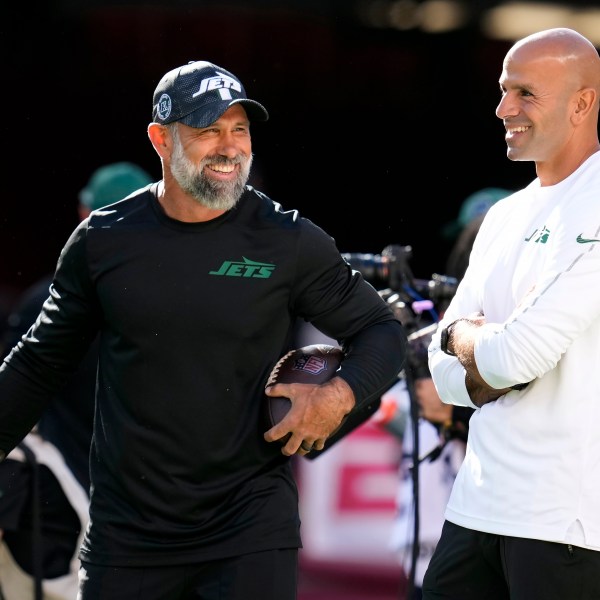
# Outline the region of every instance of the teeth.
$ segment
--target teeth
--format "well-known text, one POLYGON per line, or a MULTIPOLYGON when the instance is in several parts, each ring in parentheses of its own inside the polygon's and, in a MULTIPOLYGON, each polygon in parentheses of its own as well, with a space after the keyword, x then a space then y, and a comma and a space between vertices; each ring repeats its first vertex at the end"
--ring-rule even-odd
POLYGON ((509 134, 510 133, 516 133, 528 131, 529 127, 521 126, 522 127, 511 128, 507 130, 509 134))
POLYGON ((224 165, 211 165, 211 169, 220 172, 224 173, 228 173, 233 172, 234 168, 234 166, 224 165))

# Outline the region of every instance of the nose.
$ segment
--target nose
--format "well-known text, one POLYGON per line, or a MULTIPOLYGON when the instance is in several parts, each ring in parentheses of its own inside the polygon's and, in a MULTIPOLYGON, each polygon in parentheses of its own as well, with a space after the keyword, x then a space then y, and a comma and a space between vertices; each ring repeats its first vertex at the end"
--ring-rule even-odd
POLYGON ((510 116, 515 116, 519 111, 517 104, 512 100, 510 94, 503 94, 501 99, 496 108, 495 114, 499 119, 504 119, 510 116))
POLYGON ((228 132, 225 132, 220 136, 218 145, 217 147, 218 153, 229 158, 233 158, 238 155, 240 151, 240 147, 236 140, 235 136, 228 132))

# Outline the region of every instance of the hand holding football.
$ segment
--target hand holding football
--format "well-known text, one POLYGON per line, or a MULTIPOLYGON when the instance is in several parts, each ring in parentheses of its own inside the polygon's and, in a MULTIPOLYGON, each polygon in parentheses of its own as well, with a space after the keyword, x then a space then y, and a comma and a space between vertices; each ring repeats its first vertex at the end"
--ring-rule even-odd
MULTIPOLYGON (((334 377, 344 357, 343 351, 338 347, 326 344, 313 344, 290 351, 280 359, 271 372, 267 382, 267 386, 283 383, 323 384, 334 377)), ((280 422, 291 408, 291 401, 287 398, 266 396, 267 427, 272 427, 280 422)))

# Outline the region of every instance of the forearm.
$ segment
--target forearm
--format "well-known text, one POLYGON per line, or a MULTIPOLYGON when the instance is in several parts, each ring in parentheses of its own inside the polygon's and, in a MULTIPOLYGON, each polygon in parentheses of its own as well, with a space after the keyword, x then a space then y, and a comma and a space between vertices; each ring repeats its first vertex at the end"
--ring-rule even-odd
POLYGON ((474 350, 478 331, 481 325, 485 323, 485 319, 479 316, 472 318, 463 318, 456 321, 451 325, 451 333, 448 339, 447 351, 457 358, 465 370, 465 384, 472 402, 479 407, 509 392, 512 388, 504 388, 498 389, 491 386, 484 380, 480 373, 476 363, 474 350))
POLYGON ((352 339, 346 346, 347 355, 342 364, 338 374, 343 378, 353 391, 357 407, 363 406, 373 398, 381 395, 395 382, 405 362, 407 354, 407 343, 406 334, 401 325, 396 321, 389 321, 370 326, 352 339))

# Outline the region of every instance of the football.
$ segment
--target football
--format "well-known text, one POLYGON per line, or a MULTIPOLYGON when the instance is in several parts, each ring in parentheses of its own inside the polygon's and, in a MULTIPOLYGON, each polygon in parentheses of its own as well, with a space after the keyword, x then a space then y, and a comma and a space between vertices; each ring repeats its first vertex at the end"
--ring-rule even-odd
MULTIPOLYGON (((291 383, 322 384, 334 377, 344 357, 343 351, 338 347, 326 344, 314 344, 292 350, 283 356, 276 364, 271 372, 267 382, 267 386, 279 383, 291 383)), ((284 397, 274 397, 266 396, 267 427, 272 427, 281 421, 290 409, 291 403, 289 399, 284 397)))

